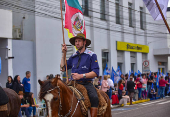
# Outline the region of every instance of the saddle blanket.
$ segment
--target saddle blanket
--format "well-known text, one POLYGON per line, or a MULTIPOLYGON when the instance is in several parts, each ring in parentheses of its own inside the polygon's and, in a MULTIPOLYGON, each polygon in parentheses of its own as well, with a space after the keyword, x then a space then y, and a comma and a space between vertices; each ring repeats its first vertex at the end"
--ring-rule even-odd
POLYGON ((7 111, 7 104, 3 105, 0 106, 0 111, 7 111))
MULTIPOLYGON (((68 87, 73 91, 74 90, 74 93, 78 100, 81 99, 85 99, 83 100, 80 101, 81 109, 83 114, 86 115, 88 114, 88 109, 92 107, 91 106, 90 100, 88 96, 86 88, 82 85, 80 84, 75 83, 75 88, 72 86, 74 85, 68 87)), ((96 88, 97 93, 99 98, 98 115, 102 115, 106 110, 107 106, 107 104, 104 98, 100 93, 100 91, 96 88)), ((74 83, 70 83, 72 84, 74 83)))

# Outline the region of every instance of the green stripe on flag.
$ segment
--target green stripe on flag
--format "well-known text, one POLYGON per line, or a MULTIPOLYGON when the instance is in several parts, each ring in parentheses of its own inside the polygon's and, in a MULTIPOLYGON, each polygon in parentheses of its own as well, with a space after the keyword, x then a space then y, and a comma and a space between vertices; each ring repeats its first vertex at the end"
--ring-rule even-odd
POLYGON ((78 9, 81 11, 82 11, 82 8, 79 3, 78 0, 67 0, 68 6, 78 9))

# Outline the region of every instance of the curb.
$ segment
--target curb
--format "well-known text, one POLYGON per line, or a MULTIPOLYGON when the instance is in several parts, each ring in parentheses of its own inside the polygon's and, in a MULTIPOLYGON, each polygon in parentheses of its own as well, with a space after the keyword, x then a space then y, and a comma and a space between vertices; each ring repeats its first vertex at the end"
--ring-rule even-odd
MULTIPOLYGON (((136 104, 146 102, 150 101, 150 99, 146 99, 144 100, 140 100, 133 102, 132 103, 132 104, 136 104)), ((130 105, 130 103, 127 103, 127 105, 130 105)))
MULTIPOLYGON (((142 103, 150 101, 150 99, 145 99, 147 100, 139 100, 131 103, 134 104, 142 103)), ((120 107, 124 107, 124 104, 120 105, 117 105, 112 107, 112 109, 115 108, 120 107)), ((130 103, 127 103, 127 105, 130 105, 130 103)))

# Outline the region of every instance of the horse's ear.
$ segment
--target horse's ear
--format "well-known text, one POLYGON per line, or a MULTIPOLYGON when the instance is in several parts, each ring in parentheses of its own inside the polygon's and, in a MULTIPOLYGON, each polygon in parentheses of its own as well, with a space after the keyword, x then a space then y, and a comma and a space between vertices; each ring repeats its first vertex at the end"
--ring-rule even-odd
POLYGON ((44 82, 39 79, 38 81, 40 85, 43 85, 44 82))
POLYGON ((58 81, 58 77, 55 77, 53 80, 54 84, 56 84, 57 86, 58 81))

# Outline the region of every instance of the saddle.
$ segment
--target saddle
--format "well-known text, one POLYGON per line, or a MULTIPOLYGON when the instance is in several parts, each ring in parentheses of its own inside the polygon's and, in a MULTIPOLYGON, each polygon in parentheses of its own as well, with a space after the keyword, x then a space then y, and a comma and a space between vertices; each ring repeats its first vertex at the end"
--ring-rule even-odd
POLYGON ((9 101, 8 97, 2 87, 0 87, 0 111, 7 111, 7 104, 9 101))
MULTIPOLYGON (((86 116, 88 115, 88 109, 91 108, 91 105, 89 97, 86 89, 83 85, 75 83, 75 87, 73 87, 73 83, 72 81, 71 86, 68 87, 73 91, 74 89, 74 93, 76 97, 80 102, 81 109, 83 114, 86 116)), ((98 94, 99 102, 98 111, 98 115, 102 115, 106 110, 107 106, 107 104, 104 98, 101 94, 99 90, 96 88, 97 94, 98 94)))

